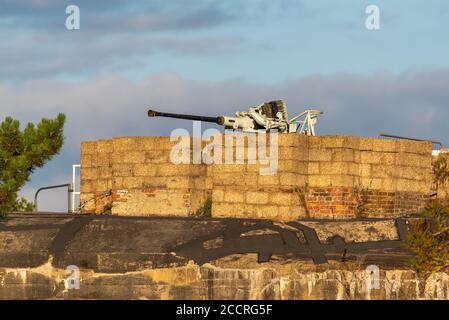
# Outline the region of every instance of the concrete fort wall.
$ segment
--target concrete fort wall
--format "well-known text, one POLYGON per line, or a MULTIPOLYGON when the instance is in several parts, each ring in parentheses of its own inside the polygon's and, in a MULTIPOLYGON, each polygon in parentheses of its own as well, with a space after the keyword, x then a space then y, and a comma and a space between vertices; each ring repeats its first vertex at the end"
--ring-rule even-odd
POLYGON ((81 201, 82 211, 100 213, 112 205, 111 212, 126 215, 171 215, 182 216, 191 213, 195 208, 199 208, 206 198, 210 195, 212 188, 211 179, 207 177, 207 165, 175 165, 170 162, 170 151, 177 142, 171 142, 169 137, 130 137, 82 143, 81 152, 81 201))
MULTIPOLYGON (((263 163, 249 163, 260 148, 251 144, 246 137, 244 147, 229 147, 225 142, 225 136, 220 136, 223 145, 222 160, 230 153, 234 160, 243 154, 243 164, 172 164, 169 155, 178 142, 166 137, 129 137, 81 143, 81 195, 82 211, 88 213, 100 213, 110 209, 114 215, 164 215, 185 216, 196 212, 210 196, 212 200, 212 215, 216 217, 237 217, 288 220, 299 218, 344 218, 361 216, 374 217, 388 217, 420 213, 433 191, 432 162, 432 143, 340 136, 327 136, 311 137, 294 134, 279 134, 277 152, 278 164, 276 173, 272 175, 260 175, 263 163)), ((203 140, 202 147, 207 144, 203 140)))

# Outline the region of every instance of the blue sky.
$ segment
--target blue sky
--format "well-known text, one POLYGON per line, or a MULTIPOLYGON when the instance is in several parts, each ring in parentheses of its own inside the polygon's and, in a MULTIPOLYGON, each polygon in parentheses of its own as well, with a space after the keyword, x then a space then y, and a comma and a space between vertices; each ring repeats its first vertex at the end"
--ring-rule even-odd
POLYGON ((437 68, 446 65, 449 52, 447 33, 449 26, 449 4, 445 1, 365 1, 353 0, 339 1, 323 0, 319 1, 289 0, 268 1, 262 0, 236 0, 104 1, 2 0, 0 15, 1 35, 7 41, 2 45, 3 57, 18 63, 22 62, 20 66, 9 64, 0 75, 8 80, 53 77, 64 79, 85 79, 103 71, 118 73, 134 81, 140 81, 149 73, 172 71, 194 80, 219 81, 239 77, 251 83, 273 83, 311 74, 331 74, 337 72, 367 73, 382 70, 398 72, 414 68, 437 68), (68 31, 64 29, 65 7, 69 4, 77 4, 81 12, 81 31, 68 31), (365 27, 365 8, 370 4, 378 5, 381 11, 381 31, 368 31, 365 27))
MULTIPOLYGON (((170 111, 200 113, 211 115, 230 114, 266 100, 285 98, 291 113, 298 113, 309 105, 324 110, 325 114, 318 124, 318 133, 373 136, 383 132, 440 140, 449 145, 447 122, 449 115, 449 1, 390 1, 228 0, 189 0, 111 1, 0 0, 0 118, 10 115, 25 123, 62 112, 67 113, 66 144, 60 155, 44 168, 37 171, 21 193, 30 198, 38 186, 69 181, 71 164, 79 162, 79 145, 81 141, 125 135, 161 135, 179 127, 189 128, 190 124, 172 120, 150 121, 145 115, 148 106, 170 111), (70 31, 65 28, 66 5, 77 4, 81 14, 81 29, 70 31), (380 7, 380 30, 370 31, 365 28, 366 8, 370 3, 380 7)), ((57 192, 44 197, 44 209, 59 210, 64 208, 64 195, 57 192)))

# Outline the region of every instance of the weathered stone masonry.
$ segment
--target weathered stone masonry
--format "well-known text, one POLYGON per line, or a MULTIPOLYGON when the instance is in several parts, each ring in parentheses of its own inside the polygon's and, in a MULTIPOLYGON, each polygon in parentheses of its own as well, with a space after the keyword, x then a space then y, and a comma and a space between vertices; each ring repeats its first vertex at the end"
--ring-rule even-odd
MULTIPOLYGON (((302 217, 325 218, 345 218, 360 215, 372 217, 387 217, 418 213, 422 210, 425 202, 433 192, 432 163, 432 143, 339 136, 329 136, 311 137, 292 134, 280 134, 279 139, 279 165, 277 174, 270 176, 259 175, 260 164, 223 164, 175 165, 170 162, 170 153, 176 142, 171 142, 169 137, 129 137, 81 143, 81 200, 84 212, 99 212, 112 204, 112 213, 122 215, 171 215, 184 216, 195 212, 204 202, 208 196, 212 196, 212 215, 218 217, 242 217, 290 220, 302 217)), ((247 144, 244 155, 248 156, 247 144)))

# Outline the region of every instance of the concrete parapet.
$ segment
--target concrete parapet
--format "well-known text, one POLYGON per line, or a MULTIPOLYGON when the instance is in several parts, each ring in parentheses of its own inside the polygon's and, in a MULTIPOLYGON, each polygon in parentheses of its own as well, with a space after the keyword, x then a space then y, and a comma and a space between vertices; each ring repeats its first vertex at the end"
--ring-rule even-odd
MULTIPOLYGON (((358 215, 371 216, 393 216, 413 214, 421 211, 433 190, 432 161, 432 143, 342 136, 326 136, 312 137, 294 134, 279 134, 277 149, 272 151, 267 144, 266 157, 276 150, 278 159, 276 170, 273 175, 263 175, 260 171, 269 167, 261 162, 258 153, 260 141, 251 144, 253 138, 243 137, 244 148, 226 144, 226 140, 238 140, 238 136, 214 137, 214 141, 224 146, 220 155, 214 149, 211 155, 229 163, 194 164, 195 154, 188 149, 186 158, 191 164, 173 164, 170 159, 173 150, 178 142, 166 137, 126 137, 94 142, 83 142, 81 146, 81 200, 84 212, 103 212, 105 207, 111 207, 112 213, 122 215, 188 215, 196 212, 208 197, 212 197, 212 216, 267 218, 281 220, 297 217, 332 218, 354 217, 358 215)), ((191 147, 195 144, 203 148, 207 145, 206 141, 199 142, 185 136, 191 147)))

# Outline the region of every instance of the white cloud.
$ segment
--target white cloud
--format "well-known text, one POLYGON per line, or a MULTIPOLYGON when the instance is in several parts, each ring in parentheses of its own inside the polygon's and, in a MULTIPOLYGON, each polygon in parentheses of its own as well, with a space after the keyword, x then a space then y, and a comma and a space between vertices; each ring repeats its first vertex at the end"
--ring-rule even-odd
POLYGON ((244 109, 261 101, 280 98, 285 99, 289 105, 291 114, 298 113, 308 105, 323 109, 328 114, 322 119, 324 131, 330 133, 335 129, 342 133, 355 134, 375 134, 383 129, 399 133, 404 132, 420 136, 437 136, 445 140, 444 122, 443 117, 448 113, 449 97, 449 70, 425 72, 410 72, 397 75, 386 73, 363 76, 352 74, 338 74, 331 76, 313 76, 290 80, 278 85, 250 85, 238 79, 211 84, 185 79, 174 73, 152 74, 136 85, 122 77, 112 74, 104 74, 90 80, 81 82, 68 82, 52 80, 39 80, 16 84, 0 84, 0 96, 2 103, 1 116, 10 114, 25 120, 36 121, 42 117, 54 116, 59 112, 66 112, 68 120, 66 134, 70 143, 89 138, 106 138, 114 135, 133 134, 156 134, 161 127, 158 123, 180 125, 180 121, 163 119, 148 119, 145 112, 149 107, 170 111, 213 115, 228 114, 244 109), (358 128, 365 128, 363 133, 358 128))

